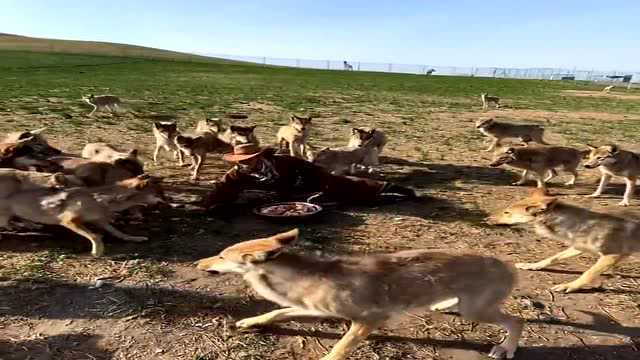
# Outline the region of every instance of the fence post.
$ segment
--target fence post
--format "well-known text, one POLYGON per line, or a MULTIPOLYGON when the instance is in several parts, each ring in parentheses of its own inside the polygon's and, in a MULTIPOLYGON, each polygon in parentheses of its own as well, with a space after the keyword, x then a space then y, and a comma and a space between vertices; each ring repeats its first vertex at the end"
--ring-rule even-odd
POLYGON ((327 70, 330 70, 330 60, 327 60, 327 70))
POLYGON ((392 72, 392 63, 389 63, 388 66, 388 72, 392 72))
POLYGON ((360 62, 358 62, 357 65, 357 71, 360 71, 360 62))
POLYGON ((300 59, 296 59, 296 67, 298 67, 299 69, 300 65, 300 59))
POLYGON ((267 66, 266 65, 266 59, 268 58, 264 57, 263 58, 263 65, 267 66))

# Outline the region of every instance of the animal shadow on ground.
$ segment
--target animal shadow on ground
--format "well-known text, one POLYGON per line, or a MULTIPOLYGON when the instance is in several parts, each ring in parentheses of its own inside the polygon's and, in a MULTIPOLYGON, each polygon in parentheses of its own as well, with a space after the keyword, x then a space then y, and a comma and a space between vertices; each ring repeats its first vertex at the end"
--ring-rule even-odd
MULTIPOLYGON (((221 296, 168 286, 148 286, 140 287, 108 284, 96 289, 89 283, 75 283, 49 279, 45 281, 34 279, 11 280, 0 278, 0 301, 3 305, 0 309, 0 316, 15 316, 42 319, 120 319, 132 316, 143 318, 153 318, 157 316, 179 318, 197 316, 230 316, 238 319, 256 314, 273 308, 273 303, 261 300, 249 301, 245 298, 227 295, 221 296)), ((213 283, 214 279, 203 273, 199 281, 213 283)))
POLYGON ((480 209, 472 209, 464 207, 454 201, 445 198, 423 195, 415 200, 404 200, 372 207, 359 207, 355 208, 359 213, 366 214, 390 214, 388 215, 415 217, 437 222, 453 222, 462 221, 481 225, 488 214, 480 209))
POLYGON ((411 186, 417 188, 425 188, 449 190, 455 190, 459 189, 454 182, 459 181, 472 184, 483 185, 502 186, 511 184, 516 178, 513 173, 501 168, 493 168, 486 166, 476 166, 452 164, 440 163, 429 163, 415 162, 397 158, 381 157, 381 163, 386 166, 384 174, 387 180, 407 186, 411 186), (399 166, 411 169, 408 171, 396 171, 395 166, 399 166), (390 167, 385 165, 393 165, 390 167))
MULTIPOLYGON (((315 250, 341 239, 342 231, 347 228, 359 226, 365 222, 362 216, 351 214, 335 209, 329 209, 312 220, 301 223, 274 223, 260 218, 251 212, 251 206, 237 205, 211 212, 200 210, 195 211, 187 208, 165 209, 149 214, 142 223, 116 223, 116 227, 127 233, 147 236, 150 240, 140 243, 122 241, 105 236, 105 256, 119 260, 134 259, 149 259, 171 262, 191 262, 206 256, 210 256, 237 242, 268 236, 297 227, 302 228, 303 234, 300 244, 304 249, 315 250)), ((76 234, 60 226, 44 226, 33 232, 14 231, 1 233, 0 251, 11 252, 30 252, 47 249, 89 256, 90 242, 76 234)))
POLYGON ((80 334, 68 333, 31 340, 15 341, 0 339, 0 359, 7 360, 40 359, 49 359, 82 360, 87 359, 106 360, 115 358, 113 352, 98 347, 97 343, 102 337, 98 335, 84 333, 80 334))
MULTIPOLYGON (((522 346, 518 348, 516 355, 518 359, 530 360, 553 359, 608 360, 628 360, 637 359, 638 352, 635 343, 628 345, 591 345, 587 347, 582 345, 562 346, 522 346)), ((403 336, 374 334, 366 338, 371 341, 411 343, 422 346, 475 351, 481 353, 488 353, 493 344, 488 342, 484 343, 472 341, 449 340, 422 338, 414 338, 403 336)), ((316 330, 292 329, 279 326, 270 326, 262 331, 268 331, 269 334, 285 336, 300 336, 339 340, 343 334, 316 330)), ((572 326, 578 328, 617 334, 625 336, 637 336, 638 328, 622 327, 613 332, 601 327, 588 324, 554 322, 550 325, 565 326, 572 326)), ((637 337, 633 342, 640 341, 637 337)))

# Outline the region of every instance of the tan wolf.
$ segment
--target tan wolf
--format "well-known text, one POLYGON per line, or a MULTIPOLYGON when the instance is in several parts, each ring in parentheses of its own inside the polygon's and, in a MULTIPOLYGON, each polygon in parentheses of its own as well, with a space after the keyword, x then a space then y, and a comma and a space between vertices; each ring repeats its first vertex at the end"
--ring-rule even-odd
POLYGON ((589 196, 596 197, 600 196, 613 176, 624 177, 626 184, 626 189, 622 200, 618 205, 628 206, 634 193, 638 176, 640 176, 640 155, 630 151, 623 150, 615 145, 607 145, 598 147, 587 145, 590 149, 587 160, 584 165, 587 169, 599 168, 601 172, 601 177, 599 185, 595 192, 589 196))
POLYGON ((560 201, 555 197, 549 195, 540 189, 536 189, 529 197, 514 203, 503 210, 497 211, 487 219, 488 224, 499 225, 507 225, 527 223, 533 224, 537 233, 546 238, 563 241, 569 248, 546 259, 533 263, 516 263, 517 268, 527 270, 539 270, 564 260, 586 253, 593 254, 599 256, 597 262, 577 279, 573 281, 553 286, 551 290, 558 291, 571 292, 582 288, 591 283, 601 274, 610 269, 633 253, 640 251, 640 223, 615 216, 596 212, 560 201))
POLYGON ((495 121, 493 118, 476 121, 476 127, 481 133, 490 138, 492 142, 486 151, 488 152, 492 151, 500 144, 503 139, 512 138, 516 138, 523 142, 527 143, 532 141, 539 144, 548 145, 543 139, 544 129, 542 126, 534 124, 517 124, 495 121))
POLYGON ((213 273, 238 273, 263 297, 284 307, 262 315, 241 320, 235 324, 241 329, 284 321, 299 317, 338 318, 351 321, 350 329, 323 360, 343 360, 373 331, 394 315, 422 307, 440 308, 444 304, 456 304, 461 315, 469 320, 499 324, 507 330, 507 337, 501 344, 494 346, 489 355, 493 358, 512 358, 517 348, 523 324, 522 320, 503 313, 500 308, 503 300, 508 297, 515 283, 515 277, 511 267, 494 258, 474 255, 454 255, 426 250, 403 251, 397 253, 334 259, 322 259, 286 251, 297 239, 299 232, 295 229, 266 238, 242 242, 225 249, 218 255, 200 260, 197 268, 213 273))

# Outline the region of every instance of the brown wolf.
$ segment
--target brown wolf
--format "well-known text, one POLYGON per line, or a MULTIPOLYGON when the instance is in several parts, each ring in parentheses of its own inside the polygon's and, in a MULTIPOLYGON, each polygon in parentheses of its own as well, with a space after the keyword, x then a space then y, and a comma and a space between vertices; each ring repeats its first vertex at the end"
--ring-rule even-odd
POLYGON ((118 238, 127 241, 147 241, 146 237, 128 235, 121 232, 111 225, 112 216, 115 212, 124 210, 136 205, 147 204, 155 204, 163 202, 160 188, 147 177, 138 177, 122 181, 114 185, 90 189, 84 188, 59 189, 28 184, 28 180, 11 174, 0 174, 0 222, 0 227, 6 227, 13 216, 37 223, 63 226, 90 240, 92 244, 92 255, 97 257, 102 255, 104 251, 102 236, 88 229, 85 225, 92 224, 118 238), (100 197, 107 200, 100 201, 100 197))
POLYGON ((537 233, 544 237, 562 241, 568 246, 567 250, 535 263, 517 263, 516 267, 527 270, 540 270, 553 264, 579 255, 585 252, 600 256, 598 261, 577 279, 568 283, 561 284, 554 286, 551 290, 558 291, 570 292, 580 289, 593 282, 595 278, 635 252, 640 251, 640 223, 615 216, 596 212, 559 201, 556 197, 550 196, 540 189, 536 189, 529 197, 514 203, 503 210, 497 211, 487 219, 488 224, 505 225, 528 223, 532 223, 537 233))
POLYGON ((370 159, 370 162, 363 164, 365 165, 372 166, 379 165, 379 156, 387 142, 386 134, 374 128, 365 127, 361 128, 352 128, 352 133, 347 147, 358 147, 369 144, 376 148, 376 155, 370 159))
POLYGON ((184 155, 178 147, 176 143, 176 138, 180 133, 177 127, 177 123, 172 121, 173 122, 154 122, 152 129, 156 142, 153 155, 154 164, 156 164, 160 149, 167 151, 173 152, 174 158, 178 160, 178 166, 184 166, 184 155))
POLYGON ((508 147, 499 152, 490 166, 495 167, 505 164, 509 166, 523 170, 521 179, 512 185, 521 185, 525 183, 529 172, 534 173, 539 188, 546 188, 545 183, 557 175, 556 168, 559 168, 571 174, 572 178, 564 184, 568 186, 574 185, 578 175, 577 168, 581 161, 588 152, 569 147, 559 146, 537 146, 508 147))
POLYGON ((622 200, 618 205, 628 206, 634 193, 637 179, 640 174, 640 155, 633 152, 623 150, 615 145, 608 145, 597 147, 589 145, 590 151, 584 166, 589 169, 599 168, 601 172, 601 178, 600 183, 596 191, 589 196, 593 197, 597 197, 601 195, 610 180, 612 176, 624 177, 626 184, 626 189, 622 200))
POLYGON ((482 102, 482 105, 484 110, 488 109, 490 103, 492 103, 495 105, 496 109, 500 108, 500 98, 496 96, 490 96, 486 93, 481 93, 480 97, 482 102))
POLYGON ((291 156, 311 161, 313 160, 307 145, 306 143, 310 132, 312 121, 312 117, 302 117, 295 115, 291 115, 289 124, 280 128, 277 134, 277 143, 278 141, 280 151, 287 151, 291 156))
POLYGON ((479 120, 476 124, 476 128, 483 134, 492 139, 492 143, 486 151, 488 152, 492 151, 500 144, 503 139, 511 138, 515 138, 519 139, 523 142, 527 143, 532 141, 544 145, 549 145, 543 140, 544 130, 543 126, 532 124, 516 124, 496 121, 491 118, 489 119, 479 120))
POLYGON ((353 258, 323 259, 295 254, 285 250, 298 238, 298 229, 265 238, 242 242, 227 248, 216 256, 198 261, 198 268, 214 273, 237 272, 263 297, 284 307, 262 315, 241 320, 235 324, 241 329, 300 317, 339 318, 352 321, 350 329, 323 360, 346 359, 351 351, 373 331, 394 315, 415 308, 429 306, 433 308, 446 303, 457 303, 460 314, 469 320, 499 324, 507 329, 508 335, 504 341, 492 349, 489 355, 493 358, 505 357, 512 358, 516 350, 523 325, 521 320, 503 313, 500 309, 500 304, 510 293, 515 281, 514 273, 510 267, 495 258, 471 255, 459 256, 425 250, 405 251, 396 253, 353 258))

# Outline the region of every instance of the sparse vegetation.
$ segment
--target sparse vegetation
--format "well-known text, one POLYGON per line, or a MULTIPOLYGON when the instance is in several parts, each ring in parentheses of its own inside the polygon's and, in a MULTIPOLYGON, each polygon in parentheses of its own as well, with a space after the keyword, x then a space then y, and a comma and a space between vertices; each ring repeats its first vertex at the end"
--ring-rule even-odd
MULTIPOLYGON (((275 133, 291 111, 316 115, 310 141, 315 147, 345 145, 351 125, 374 126, 387 132, 389 143, 382 156, 382 176, 417 189, 425 198, 421 203, 400 203, 371 208, 331 209, 315 223, 303 224, 300 251, 345 255, 418 248, 443 248, 450 252, 474 252, 495 255, 513 262, 535 259, 563 248, 561 244, 538 240, 528 229, 487 227, 483 221, 487 213, 526 193, 527 189, 508 186, 513 176, 508 170, 487 168, 491 155, 482 152, 484 139, 472 126, 476 118, 487 116, 545 124, 553 143, 572 144, 613 141, 629 147, 640 141, 640 101, 610 96, 572 96, 564 90, 600 91, 602 87, 586 83, 451 77, 291 69, 227 62, 182 62, 100 55, 60 54, 0 50, 0 131, 48 126, 48 136, 57 147, 76 152, 88 141, 105 141, 123 148, 137 147, 148 160, 153 142, 149 126, 153 114, 176 114, 183 130, 202 117, 232 111, 247 112, 263 144, 275 143, 275 133), (83 93, 111 93, 122 97, 131 109, 127 113, 86 116, 90 110, 79 101, 83 93), (501 95, 506 109, 481 113, 480 91, 501 95)), ((222 212, 203 213, 180 207, 149 214, 144 224, 128 224, 125 230, 150 236, 147 243, 126 243, 108 239, 106 257, 95 259, 85 257, 89 243, 62 231, 51 237, 27 238, 3 232, 0 242, 0 358, 14 359, 45 357, 71 359, 279 359, 320 358, 344 330, 341 322, 289 323, 252 333, 235 331, 233 321, 271 309, 275 306, 255 297, 238 278, 228 276, 210 277, 193 269, 193 262, 238 241, 275 233, 288 227, 257 220, 246 206, 222 212), (98 278, 105 280, 101 287, 95 287, 98 278)), ((520 272, 520 283, 506 309, 529 320, 518 359, 632 359, 637 357, 639 306, 637 292, 639 272, 636 260, 629 260, 622 275, 604 278, 604 290, 566 295, 552 295, 545 289, 591 264, 593 259, 584 259, 553 272, 520 272)), ((356 350, 353 359, 466 359, 478 356, 500 339, 497 327, 472 325, 451 315, 415 313, 391 323, 356 350)), ((166 153, 157 167, 147 161, 148 172, 165 177, 168 195, 177 203, 190 203, 186 197, 201 194, 229 167, 214 157, 204 170, 202 183, 188 183, 188 170, 174 166, 166 153)), ((583 170, 576 189, 555 185, 552 190, 571 200, 607 211, 619 200, 619 195, 594 201, 581 196, 593 191, 597 173, 583 170)), ((636 199, 629 216, 640 216, 636 199)), ((636 89, 626 95, 640 95, 636 89)))

